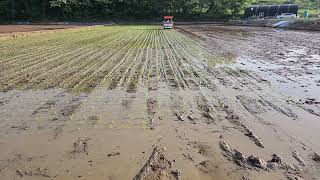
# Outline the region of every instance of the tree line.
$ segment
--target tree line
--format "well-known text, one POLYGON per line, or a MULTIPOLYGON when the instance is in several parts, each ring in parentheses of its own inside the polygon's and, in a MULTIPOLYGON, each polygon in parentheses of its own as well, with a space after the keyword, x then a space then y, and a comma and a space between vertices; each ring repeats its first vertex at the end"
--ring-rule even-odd
POLYGON ((80 21, 96 21, 119 20, 152 20, 159 19, 164 15, 173 15, 177 18, 183 20, 208 19, 216 20, 234 17, 239 17, 246 4, 251 3, 252 0, 0 0, 0 21, 57 21, 61 20, 80 21))

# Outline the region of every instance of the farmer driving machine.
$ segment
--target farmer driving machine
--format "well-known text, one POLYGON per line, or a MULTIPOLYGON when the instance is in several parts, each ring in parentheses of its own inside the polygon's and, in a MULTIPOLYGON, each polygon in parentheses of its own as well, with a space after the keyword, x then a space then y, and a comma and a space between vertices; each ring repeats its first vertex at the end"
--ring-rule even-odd
POLYGON ((173 16, 164 16, 164 20, 163 23, 164 29, 172 29, 173 27, 173 16))

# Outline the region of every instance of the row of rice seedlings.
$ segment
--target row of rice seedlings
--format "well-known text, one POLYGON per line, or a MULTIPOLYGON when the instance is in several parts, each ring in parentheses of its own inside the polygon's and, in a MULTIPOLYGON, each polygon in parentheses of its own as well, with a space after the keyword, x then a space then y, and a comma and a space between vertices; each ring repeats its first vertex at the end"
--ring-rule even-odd
POLYGON ((214 58, 214 54, 209 53, 211 52, 206 51, 196 43, 192 40, 184 35, 179 32, 180 36, 173 36, 180 39, 181 39, 181 47, 178 47, 182 50, 180 52, 186 57, 185 59, 188 64, 190 64, 190 68, 193 73, 190 74, 194 74, 195 80, 198 80, 198 84, 206 84, 207 87, 211 89, 215 89, 215 84, 212 80, 212 78, 208 78, 212 76, 212 75, 211 71, 208 71, 208 62, 207 64, 208 58, 210 59, 214 58), (200 68, 200 65, 202 65, 202 68, 200 68))
POLYGON ((179 49, 179 48, 175 46, 176 43, 180 43, 182 42, 177 42, 173 41, 173 38, 168 35, 172 33, 171 31, 167 33, 169 34, 165 36, 167 43, 171 45, 170 46, 171 48, 167 50, 169 55, 173 61, 172 66, 173 70, 176 75, 177 79, 179 83, 182 88, 186 87, 187 85, 184 75, 182 71, 183 65, 180 58, 179 53, 175 53, 176 51, 174 50, 179 49))
MULTIPOLYGON (((38 34, 33 36, 21 37, 14 38, 2 40, 0 40, 1 44, 0 47, 5 50, 11 49, 11 48, 15 47, 24 49, 24 48, 41 46, 42 45, 47 44, 51 44, 55 42, 61 42, 65 40, 65 39, 77 37, 81 36, 85 36, 92 33, 96 32, 98 28, 94 27, 89 29, 90 28, 83 27, 85 28, 77 29, 67 29, 59 32, 38 34)), ((111 32, 114 29, 110 29, 111 32)))
MULTIPOLYGON (((213 76, 212 72, 209 68, 209 64, 207 63, 208 59, 206 58, 213 58, 215 54, 211 54, 207 51, 198 52, 197 54, 189 53, 190 52, 187 48, 182 48, 182 53, 187 57, 189 57, 185 59, 188 60, 189 64, 191 64, 191 71, 192 71, 195 78, 193 79, 198 80, 198 84, 202 84, 199 86, 200 90, 200 94, 202 94, 204 90, 208 90, 209 89, 215 92, 217 88, 214 76, 213 76)), ((182 35, 182 38, 184 42, 186 42, 190 41, 191 45, 198 46, 197 43, 193 43, 191 39, 190 39, 184 35, 182 35)), ((195 47, 194 49, 198 48, 201 49, 201 47, 195 47)))
MULTIPOLYGON (((184 35, 180 33, 176 34, 176 31, 171 38, 174 42, 175 41, 174 46, 177 47, 172 49, 176 52, 174 53, 180 58, 177 58, 181 61, 180 64, 184 64, 185 65, 181 68, 184 70, 182 70, 186 80, 186 83, 193 89, 198 89, 202 80, 201 78, 195 76, 194 72, 194 68, 198 68, 201 63, 201 58, 197 55, 202 52, 197 51, 197 52, 190 51, 190 50, 185 48, 188 46, 183 45, 187 42, 183 37, 184 35), (195 59, 194 56, 198 56, 195 59), (179 49, 179 51, 176 50, 179 49), (195 53, 195 55, 192 54, 195 53)), ((192 47, 194 48, 192 49, 197 49, 197 47, 193 47, 195 45, 193 44, 188 45, 192 47)), ((198 72, 197 75, 198 76, 198 72)))
POLYGON ((0 49, 0 53, 2 56, 0 57, 0 61, 7 58, 13 57, 19 55, 24 55, 39 49, 39 48, 50 45, 52 46, 55 45, 59 45, 59 43, 63 42, 65 43, 73 37, 86 37, 90 32, 82 31, 82 34, 76 33, 78 32, 70 33, 74 31, 70 30, 66 30, 63 32, 70 32, 68 33, 61 33, 43 34, 35 36, 25 37, 19 37, 14 39, 0 40, 2 46, 0 49))
MULTIPOLYGON (((97 85, 96 79, 98 78, 99 73, 101 73, 100 76, 104 76, 104 73, 102 73, 106 68, 106 67, 109 63, 110 59, 108 59, 114 55, 114 54, 118 54, 119 50, 120 49, 113 49, 111 52, 110 49, 105 49, 104 51, 100 51, 102 52, 102 56, 98 57, 96 57, 94 63, 90 64, 91 65, 88 64, 86 68, 85 66, 77 72, 77 83, 71 83, 74 85, 68 86, 76 89, 80 89, 89 90, 97 85)), ((119 39, 116 39, 110 43, 109 48, 110 46, 112 50, 113 45, 116 44, 122 44, 123 49, 126 45, 136 34, 129 34, 131 35, 129 39, 128 37, 129 33, 124 33, 123 37, 119 39)))
POLYGON ((172 47, 172 45, 168 42, 167 38, 169 31, 165 32, 162 40, 164 55, 164 65, 166 77, 166 80, 168 84, 170 89, 172 90, 176 89, 177 90, 183 87, 183 84, 181 83, 177 73, 176 74, 175 69, 173 63, 175 63, 174 60, 174 58, 170 52, 170 50, 172 47), (182 87, 181 86, 182 84, 182 87))
POLYGON ((99 84, 101 80, 105 77, 109 70, 112 62, 113 62, 117 63, 117 59, 121 57, 124 51, 130 46, 129 42, 130 42, 135 39, 136 39, 136 37, 140 36, 141 32, 133 32, 127 31, 126 34, 127 38, 123 39, 125 40, 118 41, 118 43, 113 43, 111 47, 112 51, 108 55, 107 60, 103 59, 101 61, 102 65, 101 63, 98 67, 94 67, 95 70, 89 75, 80 82, 79 83, 75 88, 83 86, 87 88, 89 87, 87 86, 95 86, 99 84))
MULTIPOLYGON (((87 58, 91 57, 100 52, 102 52, 100 50, 95 48, 95 44, 91 44, 87 46, 82 48, 81 47, 81 51, 78 55, 77 53, 75 54, 71 57, 66 59, 62 59, 59 61, 52 64, 52 67, 49 67, 48 72, 41 75, 43 77, 49 77, 47 76, 51 73, 54 73, 54 75, 59 75, 63 73, 65 73, 67 74, 75 68, 86 62, 87 62, 87 58), (85 56, 84 58, 80 58, 83 56, 85 56), (86 61, 81 61, 84 60, 86 61)), ((120 34, 116 34, 118 35, 110 37, 103 39, 103 38, 100 40, 95 43, 102 43, 110 41, 117 38, 122 37, 122 35, 120 34)))
POLYGON ((142 68, 142 72, 141 83, 144 84, 148 84, 149 77, 151 72, 150 73, 150 69, 154 68, 156 59, 156 57, 154 57, 155 45, 156 38, 157 32, 159 29, 159 27, 152 27, 152 34, 150 38, 150 42, 148 46, 147 45, 146 54, 146 60, 143 70, 142 68))
MULTIPOLYGON (((44 72, 37 77, 33 79, 34 83, 42 79, 43 79, 44 82, 39 86, 46 87, 54 86, 58 85, 64 80, 73 76, 79 69, 78 67, 84 67, 82 68, 90 67, 90 63, 94 61, 91 61, 96 57, 103 54, 102 51, 99 50, 95 48, 95 44, 91 44, 86 47, 80 49, 83 49, 79 52, 81 53, 76 53, 68 57, 63 59, 63 58, 58 61, 51 64, 50 65, 45 72, 44 72), (82 65, 85 64, 84 66, 82 65)), ((102 39, 99 41, 95 43, 103 43, 108 42, 114 38, 118 38, 123 36, 120 34, 118 34, 109 38, 102 39)))
POLYGON ((213 56, 206 51, 204 52, 200 52, 204 50, 198 45, 199 44, 193 42, 193 40, 189 39, 184 35, 179 33, 181 35, 180 36, 175 34, 173 39, 180 39, 181 43, 177 43, 182 46, 178 46, 180 50, 179 52, 185 57, 185 63, 190 64, 189 68, 195 68, 190 71, 195 72, 196 72, 196 76, 193 72, 189 74, 192 79, 197 80, 198 80, 197 85, 197 90, 196 94, 192 97, 190 102, 192 105, 192 102, 197 102, 194 106, 199 106, 199 103, 206 107, 197 107, 204 116, 206 120, 204 121, 209 124, 212 120, 213 113, 211 112, 214 108, 213 101, 215 101, 215 99, 209 96, 206 92, 211 92, 208 94, 216 94, 207 90, 211 90, 215 91, 216 90, 210 87, 210 86, 215 84, 216 83, 212 81, 212 74, 205 69, 204 66, 207 66, 206 62, 202 62, 206 60, 202 55, 203 54, 207 54, 207 56, 213 56), (199 51, 197 54, 193 54, 189 49, 190 47, 195 49, 199 49, 200 53, 199 51), (185 43, 190 43, 187 45, 183 44, 185 43), (200 99, 198 98, 201 97, 200 99))
MULTIPOLYGON (((8 77, 5 77, 8 79, 3 80, 3 78, 0 80, 4 82, 3 83, 7 84, 7 86, 8 88, 13 87, 17 85, 22 83, 24 84, 29 82, 29 79, 35 76, 37 76, 43 72, 43 68, 49 64, 50 64, 49 60, 44 64, 35 64, 32 66, 28 68, 18 71, 17 72, 12 74, 8 74, 8 77)), ((55 56, 49 57, 51 62, 59 59, 60 58, 69 57, 75 51, 71 51, 73 52, 64 53, 58 56, 55 56)), ((77 50, 80 51, 81 51, 81 49, 77 50)))
POLYGON ((135 63, 135 57, 133 56, 136 56, 139 50, 138 48, 143 41, 142 37, 144 36, 144 32, 143 31, 139 31, 139 36, 132 41, 134 43, 129 43, 129 45, 122 53, 121 51, 122 56, 119 56, 119 61, 114 64, 111 68, 109 72, 103 79, 101 83, 102 86, 106 85, 109 89, 113 89, 123 82, 129 72, 130 72, 132 64, 135 63))
POLYGON ((84 42, 89 40, 93 38, 100 38, 109 36, 115 34, 115 32, 113 31, 106 31, 106 33, 100 33, 102 32, 95 30, 98 32, 92 32, 85 35, 75 35, 71 34, 70 37, 65 37, 60 39, 54 43, 50 41, 51 43, 40 44, 40 46, 33 46, 31 43, 29 46, 22 49, 19 48, 19 46, 11 48, 11 49, 15 50, 17 49, 21 50, 25 50, 26 49, 28 53, 16 56, 11 56, 6 59, 4 59, 0 60, 4 63, 7 61, 13 60, 17 60, 21 61, 21 58, 25 58, 22 56, 28 56, 29 54, 38 53, 42 51, 44 51, 44 53, 48 53, 47 48, 54 50, 53 47, 57 46, 60 47, 64 47, 69 45, 72 46, 76 45, 76 47, 83 43, 84 42), (29 50, 28 47, 36 48, 35 49, 34 51, 29 50))
POLYGON ((155 29, 151 38, 151 42, 152 41, 150 45, 147 49, 147 54, 146 52, 147 58, 146 56, 147 62, 146 67, 142 74, 142 84, 147 84, 147 87, 150 87, 151 82, 151 78, 152 80, 155 75, 156 77, 156 65, 155 65, 157 60, 154 52, 156 51, 155 48, 156 39, 157 29, 155 29))
POLYGON ((161 79, 164 79, 164 72, 163 65, 164 57, 161 47, 160 43, 161 41, 161 36, 163 35, 163 31, 162 30, 158 30, 156 36, 155 46, 156 54, 156 61, 157 77, 156 75, 158 84, 158 86, 161 81, 161 79))
POLYGON ((134 44, 130 43, 128 48, 124 55, 117 64, 106 77, 104 81, 108 81, 109 76, 110 77, 109 84, 109 89, 113 89, 117 87, 119 83, 120 84, 123 84, 126 80, 133 69, 132 68, 133 64, 135 64, 138 53, 140 51, 140 47, 144 40, 145 35, 144 31, 140 31, 140 34, 138 38, 134 39, 134 44))
POLYGON ((115 43, 113 43, 109 46, 108 50, 111 52, 109 54, 108 52, 106 57, 99 60, 99 64, 96 64, 96 66, 91 67, 89 72, 84 72, 83 77, 82 79, 79 79, 78 83, 73 86, 74 90, 79 91, 83 90, 87 91, 98 85, 103 78, 105 77, 109 70, 110 69, 114 66, 114 63, 117 63, 117 59, 122 56, 122 50, 129 46, 128 42, 129 42, 137 37, 135 36, 139 36, 139 33, 132 34, 127 31, 122 31, 127 33, 126 34, 124 38, 124 39, 119 40, 115 43), (119 50, 118 45, 120 44, 122 45, 120 49, 119 50), (131 38, 126 38, 129 36, 131 38), (109 50, 112 49, 111 51, 109 50))
POLYGON ((127 91, 131 91, 135 92, 137 87, 139 87, 141 82, 140 81, 141 78, 140 78, 143 74, 143 70, 145 65, 148 60, 147 53, 151 40, 150 40, 153 33, 152 32, 152 31, 147 30, 148 34, 146 37, 146 38, 143 43, 144 43, 144 45, 141 49, 140 51, 140 55, 138 58, 138 62, 137 60, 133 67, 132 65, 132 70, 129 76, 128 80, 127 84, 128 83, 127 91))
POLYGON ((165 63, 164 47, 163 44, 164 35, 164 31, 159 31, 158 35, 157 48, 159 49, 158 53, 159 51, 159 59, 158 57, 159 65, 159 82, 167 82, 166 72, 165 63))
MULTIPOLYGON (((174 91, 170 90, 169 92, 171 97, 169 102, 170 106, 170 111, 177 116, 181 115, 183 113, 187 113, 185 109, 186 106, 187 108, 187 104, 186 104, 188 100, 184 98, 185 96, 183 91, 188 86, 186 80, 185 76, 183 73, 184 65, 181 61, 181 57, 179 53, 180 52, 180 48, 176 46, 175 47, 176 43, 180 43, 182 42, 177 42, 173 40, 172 33, 175 31, 166 31, 164 37, 164 41, 166 45, 167 43, 169 48, 167 48, 164 50, 167 57, 169 57, 169 58, 168 62, 174 77, 177 84, 178 88, 174 87, 171 86, 173 85, 169 85, 170 88, 174 90, 174 91)), ((169 83, 171 83, 170 80, 170 76, 169 79, 169 83)))
MULTIPOLYGON (((45 60, 42 60, 42 62, 40 58, 41 63, 40 61, 38 64, 38 61, 34 62, 28 67, 23 67, 25 68, 21 71, 14 69, 12 70, 17 71, 16 75, 17 74, 21 75, 16 78, 13 78, 17 81, 19 81, 19 79, 26 76, 27 75, 28 77, 32 75, 33 74, 41 72, 41 71, 46 68, 51 64, 49 63, 55 62, 59 60, 63 62, 65 59, 63 58, 66 58, 73 54, 76 56, 78 52, 80 52, 86 48, 84 47, 80 48, 82 49, 70 49, 66 48, 62 51, 64 52, 57 52, 50 56, 45 57, 44 56, 45 60), (31 70, 34 69, 34 71, 31 70)), ((12 79, 13 74, 9 74, 10 79, 12 79)), ((12 81, 7 82, 10 83, 12 83, 12 81)), ((0 79, 3 80, 3 78, 0 79)), ((88 46, 90 46, 89 44, 88 46)), ((4 78, 6 78, 5 76, 4 78)))
MULTIPOLYGON (((52 54, 52 52, 56 52, 56 54, 53 54, 55 56, 59 54, 61 54, 62 53, 58 51, 61 50, 66 50, 66 45, 68 44, 64 44, 57 48, 60 48, 58 49, 55 47, 51 47, 51 49, 46 49, 47 51, 42 52, 44 53, 32 54, 30 59, 28 55, 27 58, 16 58, 13 59, 17 61, 15 61, 9 64, 13 66, 14 65, 19 64, 21 66, 20 64, 25 63, 28 61, 29 61, 34 64, 34 63, 38 64, 40 60, 41 61, 42 61, 42 57, 49 56, 50 52, 52 54), (14 63, 16 64, 11 64, 14 63), (38 60, 35 60, 36 59, 38 60)), ((13 71, 18 71, 15 69, 10 69, 13 71)), ((91 36, 87 37, 84 38, 90 38, 91 36)), ((75 43, 79 43, 77 42, 72 42, 75 43)), ((23 69, 26 67, 22 67, 23 69)), ((77 38, 80 39, 81 41, 81 38, 77 38)), ((4 64, 3 62, 2 65, 4 64)), ((66 42, 68 42, 67 40, 66 42)))
POLYGON ((186 87, 187 86, 189 88, 194 85, 192 76, 191 78, 188 70, 188 66, 189 68, 190 66, 187 61, 185 57, 184 57, 182 53, 182 49, 180 46, 176 46, 175 44, 179 44, 184 42, 179 41, 175 38, 173 38, 169 37, 170 43, 173 44, 171 51, 173 55, 175 58, 176 63, 175 64, 177 68, 179 74, 183 81, 186 87), (179 52, 178 50, 179 48, 179 52))
MULTIPOLYGON (((181 35, 176 37, 179 37, 182 41, 181 46, 184 46, 190 52, 192 52, 192 54, 197 61, 209 62, 207 61, 215 58, 215 54, 214 54, 206 49, 198 43, 190 38, 180 33, 179 34, 181 35)), ((175 32, 176 35, 178 32, 175 32)))
POLYGON ((145 55, 145 49, 147 48, 148 44, 150 41, 150 39, 149 39, 152 33, 152 31, 150 31, 147 29, 148 30, 144 30, 144 36, 141 38, 143 39, 142 43, 138 46, 137 45, 138 52, 137 50, 136 55, 133 62, 135 62, 128 68, 130 68, 129 75, 127 79, 126 85, 128 93, 129 92, 135 92, 136 88, 137 87, 139 86, 139 82, 138 81, 140 77, 140 71, 142 67, 142 64, 145 60, 144 53, 145 55))

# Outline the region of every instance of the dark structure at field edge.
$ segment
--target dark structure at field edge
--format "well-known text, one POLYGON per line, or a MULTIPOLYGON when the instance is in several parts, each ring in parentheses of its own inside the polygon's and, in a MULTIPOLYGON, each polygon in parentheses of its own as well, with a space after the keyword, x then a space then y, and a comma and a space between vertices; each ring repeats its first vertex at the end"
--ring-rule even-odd
POLYGON ((297 4, 279 4, 277 5, 256 5, 250 6, 245 9, 244 18, 259 17, 259 18, 268 17, 274 17, 283 13, 292 13, 297 15, 298 11, 299 8, 297 4))

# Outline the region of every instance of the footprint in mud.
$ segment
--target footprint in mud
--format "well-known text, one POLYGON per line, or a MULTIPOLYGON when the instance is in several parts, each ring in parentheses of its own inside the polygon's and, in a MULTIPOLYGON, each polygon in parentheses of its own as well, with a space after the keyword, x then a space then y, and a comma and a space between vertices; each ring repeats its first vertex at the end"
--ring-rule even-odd
POLYGON ((8 103, 10 102, 7 100, 0 100, 0 107, 8 103))
POLYGON ((196 97, 196 101, 198 108, 201 113, 201 114, 206 120, 206 122, 204 123, 210 124, 215 122, 215 118, 212 115, 212 113, 214 109, 211 105, 210 106, 208 101, 204 96, 204 95, 200 94, 202 95, 200 95, 196 97))
POLYGON ((210 146, 207 145, 201 142, 193 141, 189 142, 188 141, 188 145, 190 145, 194 148, 198 150, 196 151, 203 156, 206 156, 204 157, 208 156, 209 152, 210 146))
POLYGON ((79 106, 80 105, 68 105, 70 106, 66 106, 63 110, 61 110, 62 115, 67 117, 72 115, 79 106))
POLYGON ((20 131, 22 130, 26 131, 30 128, 24 123, 21 125, 12 125, 11 127, 12 129, 16 129, 20 131))
POLYGON ((78 95, 80 96, 76 96, 71 99, 72 100, 68 102, 60 112, 61 112, 62 116, 67 117, 69 117, 74 114, 77 109, 82 105, 82 101, 81 100, 86 97, 88 96, 86 95, 78 95))
POLYGON ((51 108, 56 105, 56 102, 53 100, 48 100, 47 102, 40 107, 36 109, 33 113, 33 115, 35 115, 39 113, 40 112, 45 112, 49 110, 51 108))
POLYGON ((125 99, 121 101, 121 106, 126 109, 128 108, 128 104, 129 104, 128 100, 125 100, 125 99))
POLYGON ((73 151, 70 152, 70 154, 73 159, 78 159, 81 155, 85 154, 83 155, 88 155, 88 141, 91 139, 85 138, 78 138, 78 139, 73 145, 73 151))
POLYGON ((63 128, 66 126, 63 124, 59 125, 54 129, 54 132, 53 139, 57 139, 63 132, 63 128))
POLYGON ((89 124, 94 125, 96 125, 99 121, 100 117, 99 119, 99 116, 95 115, 92 115, 88 117, 89 124))
POLYGON ((181 178, 181 171, 173 169, 174 164, 170 161, 164 156, 165 148, 157 146, 155 147, 154 147, 152 152, 147 162, 140 171, 133 179, 134 180, 161 180, 165 179, 170 180, 180 180, 181 178))
POLYGON ((238 94, 237 99, 239 99, 242 104, 247 111, 251 114, 255 116, 257 114, 263 113, 267 111, 265 108, 265 106, 262 102, 261 100, 257 100, 252 98, 241 95, 239 95, 238 94))
POLYGON ((110 153, 106 156, 108 157, 119 156, 120 154, 120 152, 113 152, 111 153, 110 153))
POLYGON ((147 109, 147 114, 149 121, 149 125, 152 126, 153 124, 154 118, 156 113, 157 107, 157 103, 158 103, 156 99, 151 97, 149 98, 148 98, 146 103, 147 109))
POLYGON ((35 176, 49 178, 53 178, 55 177, 51 177, 48 173, 48 169, 44 168, 35 168, 37 169, 25 170, 16 170, 16 175, 21 176, 19 177, 30 176, 30 177, 35 176))
POLYGON ((320 101, 316 101, 316 98, 307 98, 305 102, 305 104, 310 105, 320 104, 320 101))
POLYGON ((313 153, 311 156, 311 158, 312 160, 320 165, 320 155, 316 153, 313 153))
POLYGON ((217 165, 215 165, 212 161, 208 160, 204 160, 206 161, 201 161, 200 163, 196 165, 200 170, 201 171, 208 174, 214 173, 215 168, 216 170, 217 165))

